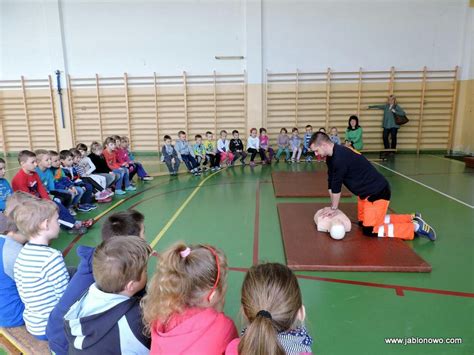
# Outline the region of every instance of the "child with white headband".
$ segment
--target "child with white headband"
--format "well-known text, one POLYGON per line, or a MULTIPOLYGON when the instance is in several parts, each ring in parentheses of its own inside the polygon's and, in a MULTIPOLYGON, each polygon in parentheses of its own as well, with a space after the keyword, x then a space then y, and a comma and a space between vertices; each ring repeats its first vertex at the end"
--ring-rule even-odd
POLYGON ((183 354, 204 355, 223 354, 227 346, 237 335, 237 331, 233 321, 222 312, 227 284, 227 259, 223 252, 213 247, 206 245, 195 245, 187 246, 182 243, 176 243, 160 255, 155 274, 149 284, 147 294, 142 301, 143 316, 146 329, 152 337, 151 354, 183 354))

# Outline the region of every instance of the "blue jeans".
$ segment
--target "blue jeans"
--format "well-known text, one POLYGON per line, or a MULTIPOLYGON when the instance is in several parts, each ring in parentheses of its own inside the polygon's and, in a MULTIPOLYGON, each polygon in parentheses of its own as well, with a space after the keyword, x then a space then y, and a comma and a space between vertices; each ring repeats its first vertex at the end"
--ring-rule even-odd
POLYGON ((181 155, 181 157, 182 159, 189 171, 192 171, 199 166, 196 160, 193 156, 189 154, 190 155, 181 155))
POLYGON ((116 189, 121 190, 123 185, 126 187, 124 188, 130 187, 129 172, 127 168, 119 168, 112 171, 118 175, 118 178, 115 185, 116 189))

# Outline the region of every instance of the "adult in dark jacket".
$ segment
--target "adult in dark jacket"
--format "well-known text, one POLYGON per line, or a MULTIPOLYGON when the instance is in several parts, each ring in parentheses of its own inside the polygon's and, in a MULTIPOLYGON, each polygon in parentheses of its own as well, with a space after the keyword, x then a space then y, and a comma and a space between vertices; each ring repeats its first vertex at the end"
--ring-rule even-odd
POLYGON ((335 145, 325 133, 317 132, 310 139, 310 149, 320 156, 325 157, 328 168, 328 188, 331 199, 331 206, 325 209, 324 216, 332 217, 338 209, 342 187, 343 183, 352 193, 358 197, 358 219, 363 228, 364 234, 382 237, 389 237, 409 240, 413 239, 415 234, 426 237, 432 241, 436 239, 435 231, 422 219, 420 213, 399 215, 392 214, 387 215, 391 194, 390 185, 383 175, 379 173, 369 161, 357 151, 345 146, 335 145))

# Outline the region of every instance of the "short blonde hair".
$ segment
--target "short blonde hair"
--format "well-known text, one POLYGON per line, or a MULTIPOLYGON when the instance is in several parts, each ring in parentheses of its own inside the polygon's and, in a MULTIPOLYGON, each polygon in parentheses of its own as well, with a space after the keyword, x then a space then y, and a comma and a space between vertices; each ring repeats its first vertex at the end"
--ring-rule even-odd
POLYGON ((35 196, 23 191, 16 191, 7 199, 6 206, 4 213, 6 216, 13 219, 13 214, 15 209, 26 201, 35 200, 39 200, 39 198, 35 197, 35 196))
POLYGON ((37 160, 41 160, 43 155, 48 155, 49 157, 50 153, 48 150, 42 149, 37 149, 39 150, 35 150, 35 152, 34 152, 36 156, 37 160))
POLYGON ((15 223, 22 234, 29 239, 38 235, 41 223, 45 220, 49 220, 57 213, 58 209, 56 204, 50 200, 36 199, 31 199, 25 201, 16 207, 13 212, 13 216, 15 223))
POLYGON ((124 290, 127 284, 131 281, 139 281, 146 269, 149 256, 152 250, 144 239, 137 236, 118 236, 102 242, 95 250, 93 258, 93 274, 97 287, 102 291, 108 293, 118 293, 124 290))

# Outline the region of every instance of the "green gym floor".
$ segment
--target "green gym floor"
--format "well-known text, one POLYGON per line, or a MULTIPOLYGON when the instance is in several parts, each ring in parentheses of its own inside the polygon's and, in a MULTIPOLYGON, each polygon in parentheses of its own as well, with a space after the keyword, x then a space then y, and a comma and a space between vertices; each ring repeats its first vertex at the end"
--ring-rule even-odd
MULTIPOLYGON (((388 162, 374 163, 378 170, 389 179, 392 189, 392 208, 398 212, 422 212, 424 217, 437 230, 438 240, 434 243, 424 239, 416 239, 407 243, 434 268, 431 273, 345 272, 297 272, 307 313, 307 325, 314 340, 313 352, 321 354, 474 354, 474 169, 466 169, 462 162, 428 154, 419 156, 403 154, 388 162), (462 344, 449 345, 445 344, 386 344, 384 338, 462 338, 462 344)), ((120 197, 90 213, 78 215, 81 219, 102 215, 97 224, 85 235, 78 239, 63 232, 52 246, 67 253, 65 260, 68 265, 76 265, 78 260, 75 251, 78 245, 96 246, 100 241, 100 226, 108 214, 131 208, 137 209, 145 215, 146 237, 159 252, 180 239, 189 243, 207 243, 225 250, 230 268, 225 313, 235 320, 238 328, 242 325, 239 309, 240 288, 247 268, 257 261, 271 261, 285 263, 285 259, 276 204, 280 202, 300 201, 301 199, 278 199, 274 197, 271 175, 272 170, 299 171, 322 168, 318 163, 285 164, 280 162, 271 166, 235 167, 197 177, 184 173, 175 178, 159 176, 149 183, 139 183, 137 192, 120 197)), ((142 161, 151 174, 164 173, 166 168, 154 157, 142 157, 142 161)), ((17 168, 15 158, 8 158, 7 176, 10 180, 17 168)), ((149 264, 149 275, 152 275, 156 262, 154 257, 149 264)), ((328 199, 304 199, 304 201, 328 201, 328 199)))

